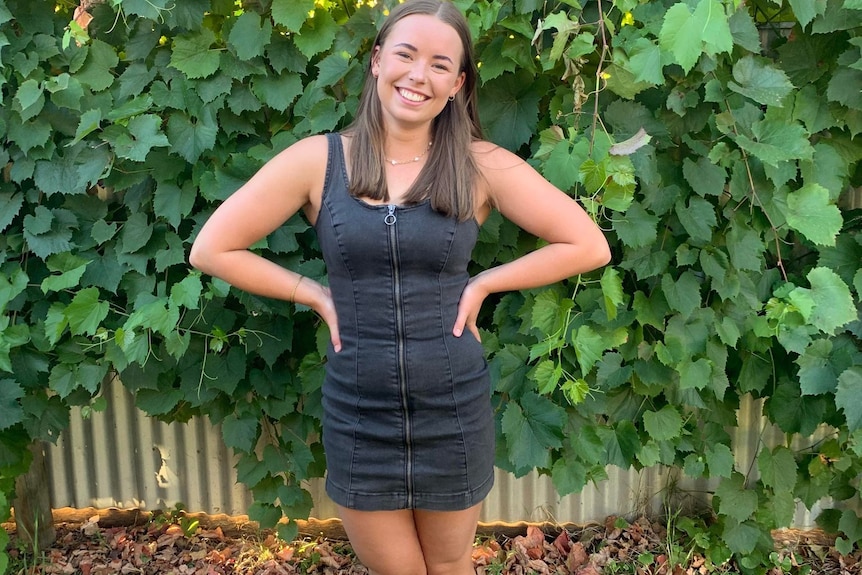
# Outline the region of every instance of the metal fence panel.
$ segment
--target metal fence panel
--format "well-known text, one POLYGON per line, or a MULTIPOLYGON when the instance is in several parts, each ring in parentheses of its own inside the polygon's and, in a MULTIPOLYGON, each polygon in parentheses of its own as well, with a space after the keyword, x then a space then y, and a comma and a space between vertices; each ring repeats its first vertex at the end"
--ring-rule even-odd
MULTIPOLYGON (((141 508, 145 510, 170 509, 179 504, 187 511, 244 515, 253 500, 245 487, 235 482, 234 457, 222 442, 220 429, 199 418, 184 424, 165 424, 147 416, 135 407, 133 399, 117 381, 108 386, 109 408, 105 413, 93 413, 87 420, 73 412, 71 426, 47 452, 53 507, 141 508)), ((532 473, 520 479, 498 469, 495 486, 483 507, 481 521, 547 521, 582 524, 602 521, 609 515, 641 515, 662 516, 665 510, 689 512, 708 505, 708 497, 715 484, 702 479, 687 478, 677 469, 655 467, 639 471, 608 468, 608 479, 597 485, 589 485, 580 493, 559 498, 549 477, 532 473)), ((739 426, 733 430, 732 447, 739 471, 748 473, 761 444, 773 446, 784 441, 781 432, 768 426, 762 416, 760 402, 745 401, 738 412, 739 426)), ((311 516, 321 519, 336 517, 335 506, 325 495, 322 481, 313 481, 308 486, 316 504, 311 516)), ((809 511, 799 505, 794 527, 805 528, 812 527, 819 508, 809 511)))

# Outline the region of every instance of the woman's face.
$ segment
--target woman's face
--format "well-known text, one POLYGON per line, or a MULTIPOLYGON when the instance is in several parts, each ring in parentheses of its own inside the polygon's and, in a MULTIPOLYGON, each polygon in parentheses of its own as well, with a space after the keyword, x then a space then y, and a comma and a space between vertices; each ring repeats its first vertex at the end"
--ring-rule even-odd
POLYGON ((375 49, 372 55, 371 71, 376 78, 378 94, 382 107, 385 121, 409 124, 428 123, 439 114, 447 104, 450 96, 454 96, 463 84, 465 75, 461 70, 463 51, 460 38, 455 29, 431 15, 409 15, 394 24, 383 44, 375 49))

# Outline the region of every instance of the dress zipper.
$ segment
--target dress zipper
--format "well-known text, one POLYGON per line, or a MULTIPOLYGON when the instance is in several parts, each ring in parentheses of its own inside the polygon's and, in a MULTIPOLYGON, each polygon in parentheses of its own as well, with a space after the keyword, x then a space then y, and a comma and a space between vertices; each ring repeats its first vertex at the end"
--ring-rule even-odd
POLYGON ((395 214, 396 205, 387 205, 388 212, 384 219, 384 223, 389 227, 389 243, 392 269, 395 306, 397 358, 400 394, 405 426, 406 468, 407 507, 412 508, 414 503, 412 437, 412 424, 409 410, 406 363, 406 348, 404 330, 404 319, 399 254, 397 242, 397 231, 395 225, 397 218, 395 214))

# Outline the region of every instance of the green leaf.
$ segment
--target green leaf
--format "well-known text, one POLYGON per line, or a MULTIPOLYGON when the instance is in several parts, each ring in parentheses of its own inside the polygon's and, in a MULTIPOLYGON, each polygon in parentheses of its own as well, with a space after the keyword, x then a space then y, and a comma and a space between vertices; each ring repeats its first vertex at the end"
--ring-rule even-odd
POLYGON ((782 120, 765 119, 752 124, 752 132, 755 137, 754 141, 741 133, 736 138, 737 143, 748 152, 756 156, 766 163, 775 166, 784 161, 801 159, 810 160, 813 156, 813 148, 810 143, 805 129, 800 125, 782 120))
POLYGON ((87 288, 78 292, 63 313, 73 334, 83 334, 94 335, 102 322, 107 316, 109 309, 109 302, 100 300, 99 288, 87 288))
POLYGON ((47 143, 53 132, 51 124, 40 116, 31 121, 25 122, 19 122, 11 121, 8 130, 8 139, 18 145, 22 152, 26 153, 35 148, 41 147, 47 143))
POLYGON ((683 162, 683 173, 687 182, 696 193, 701 196, 720 196, 724 193, 727 176, 725 169, 712 163, 705 157, 698 157, 696 163, 690 158, 686 158, 683 162))
POLYGON ((183 306, 188 309, 198 309, 203 287, 199 273, 193 272, 180 282, 173 285, 170 291, 170 302, 178 307, 183 306))
POLYGON ((835 272, 828 268, 818 267, 811 270, 806 277, 811 285, 810 289, 798 287, 793 290, 790 295, 791 301, 797 301, 801 298, 809 299, 814 303, 810 314, 805 313, 805 307, 800 308, 806 320, 825 333, 832 334, 837 329, 856 319, 857 313, 849 287, 835 272))
POLYGON ((182 399, 183 395, 182 391, 178 389, 139 389, 135 395, 135 405, 144 412, 151 416, 164 415, 174 410, 182 399))
POLYGON ((731 81, 727 84, 731 90, 749 98, 760 104, 771 106, 781 106, 794 87, 785 73, 781 70, 769 64, 769 61, 764 58, 747 55, 736 62, 733 67, 733 75, 735 82, 731 81))
POLYGON ((248 453, 252 451, 257 441, 260 426, 257 418, 249 416, 240 417, 236 414, 229 414, 222 423, 222 436, 226 446, 243 452, 248 453))
POLYGON ((700 358, 693 362, 690 358, 686 358, 681 361, 677 367, 680 377, 680 390, 693 389, 703 389, 710 383, 712 375, 713 369, 711 362, 704 358, 700 358))
POLYGON ((797 468, 793 453, 785 447, 779 446, 771 451, 767 448, 761 449, 758 455, 758 465, 762 482, 776 492, 792 492, 797 480, 797 468))
POLYGON ((332 46, 339 28, 329 11, 322 9, 315 10, 313 17, 305 21, 299 33, 294 38, 294 43, 301 53, 308 58, 312 57, 327 50, 332 46))
POLYGON ((732 266, 738 270, 748 270, 760 273, 764 265, 763 256, 766 246, 758 233, 749 227, 741 225, 733 225, 726 236, 728 252, 732 266))
POLYGON ((615 319, 617 315, 617 308, 623 305, 625 301, 622 281, 622 277, 616 269, 611 266, 607 266, 603 272, 600 282, 603 297, 606 316, 609 320, 615 319))
POLYGON ((734 467, 734 460, 733 453, 727 445, 723 444, 714 444, 716 445, 707 446, 705 451, 706 461, 709 468, 709 473, 710 477, 718 477, 727 478, 731 477, 734 467))
POLYGON ((843 410, 846 418, 849 432, 854 432, 862 427, 862 401, 859 400, 862 395, 862 367, 854 366, 844 371, 838 378, 838 387, 835 396, 835 402, 838 409, 843 410))
POLYGON ((253 11, 244 11, 235 22, 228 37, 228 43, 234 47, 238 58, 242 60, 249 60, 255 57, 263 55, 266 47, 269 43, 272 32, 272 25, 268 19, 261 21, 260 15, 253 11))
POLYGON ((153 227, 149 222, 146 212, 134 212, 125 223, 121 233, 122 249, 124 253, 133 253, 139 250, 147 244, 152 236, 153 232, 153 227))
POLYGON ((713 55, 732 51, 733 39, 723 5, 716 0, 700 0, 692 14, 689 5, 682 2, 675 4, 666 12, 659 36, 660 45, 662 49, 673 54, 676 61, 688 73, 693 67, 703 52, 713 55))
MULTIPOLYGON (((665 14, 659 37, 660 45, 662 49, 672 54, 679 65, 688 73, 700 57, 703 51, 703 44, 700 33, 694 25, 691 10, 687 4, 680 2, 671 7, 665 14)), ((723 15, 723 9, 718 12, 723 15)))
POLYGON ((862 110, 862 80, 862 70, 846 68, 838 68, 830 80, 826 93, 828 101, 836 102, 853 109, 858 110, 862 110))
POLYGON ((558 494, 562 497, 572 493, 578 493, 582 491, 586 484, 587 478, 586 476, 587 470, 583 463, 574 457, 557 459, 554 463, 551 474, 552 481, 558 494))
POLYGON ((26 122, 39 114, 42 110, 45 100, 43 93, 43 89, 39 82, 33 79, 25 80, 19 87, 13 99, 15 106, 21 117, 22 121, 26 122))
POLYGON ((751 553, 757 545, 758 540, 761 536, 761 531, 753 522, 744 522, 740 523, 732 522, 728 522, 725 526, 722 537, 732 552, 744 557, 751 553))
POLYGON ((0 192, 0 232, 6 229, 20 212, 21 208, 24 204, 24 195, 17 192, 0 192))
POLYGON ((507 441, 509 460, 517 469, 546 468, 551 467, 550 449, 560 447, 562 436, 562 428, 565 421, 565 413, 563 409, 546 398, 529 391, 517 402, 513 401, 508 404, 502 418, 502 429, 507 441))
POLYGON ((24 417, 24 413, 19 400, 25 395, 24 389, 14 380, 4 379, 0 381, 0 431, 13 426, 23 421, 24 417))
POLYGON ((23 269, 19 268, 8 274, 0 274, 0 313, 5 312, 6 305, 23 292, 27 287, 29 281, 29 277, 23 269))
POLYGON ((804 28, 817 17, 825 13, 827 6, 826 0, 788 0, 794 15, 802 27, 804 28))
POLYGON ((43 259, 47 259, 50 255, 69 251, 71 247, 72 230, 69 228, 76 223, 70 220, 71 213, 59 209, 51 211, 41 205, 36 207, 33 215, 27 215, 24 219, 24 236, 30 249, 38 256, 43 259))
POLYGON ((686 271, 676 280, 669 274, 664 274, 662 278, 662 288, 666 299, 671 308, 679 312, 684 318, 688 318, 701 304, 700 282, 691 271, 686 271))
POLYGON ((168 12, 176 8, 170 0, 123 0, 122 9, 127 14, 140 16, 147 19, 157 21, 161 19, 164 12, 168 12))
POLYGON ((51 371, 49 378, 50 389, 56 392, 60 397, 64 399, 77 389, 82 388, 88 391, 91 395, 97 392, 108 369, 108 365, 100 365, 83 363, 78 365, 62 364, 57 364, 51 371))
POLYGON ((585 376, 590 372, 595 364, 600 360, 603 353, 608 347, 603 337, 597 333, 588 325, 584 325, 573 332, 572 343, 575 349, 576 355, 582 374, 585 376))
POLYGON ((45 278, 40 286, 42 290, 46 294, 51 291, 61 291, 77 285, 86 269, 89 261, 69 253, 54 255, 48 258, 47 265, 49 270, 53 272, 60 272, 59 275, 52 275, 45 278))
POLYGON ((795 360, 799 367, 799 378, 801 389, 803 395, 817 395, 825 393, 833 393, 836 389, 838 381, 838 376, 833 367, 831 355, 832 349, 832 342, 826 338, 815 341, 805 349, 803 353, 795 360))
POLYGON ((538 110, 539 101, 545 94, 548 85, 541 79, 532 78, 528 72, 521 70, 513 74, 506 74, 489 82, 485 86, 480 106, 481 121, 489 139, 510 150, 516 150, 523 144, 530 140, 537 127, 539 115, 538 110))
POLYGON ((644 82, 656 85, 662 85, 665 81, 662 68, 661 48, 648 38, 639 38, 634 41, 629 49, 629 62, 627 67, 634 75, 636 83, 644 82))
POLYGON ((214 115, 207 107, 198 119, 192 118, 183 113, 179 112, 172 114, 169 119, 167 133, 169 141, 176 152, 190 163, 195 163, 205 151, 212 149, 215 144, 218 131, 218 126, 214 115))
POLYGON ((834 246, 836 238, 843 224, 843 220, 840 210, 830 199, 829 191, 818 184, 807 184, 798 190, 787 194, 787 211, 786 216, 788 225, 801 233, 811 241, 819 245, 834 246))
POLYGON ((89 88, 94 92, 99 92, 108 88, 114 83, 113 69, 119 62, 119 58, 113 46, 99 39, 93 39, 88 47, 88 53, 83 67, 75 73, 75 77, 80 83, 89 88))
POLYGON ((65 149, 62 157, 55 157, 50 160, 41 160, 36 162, 34 177, 35 182, 41 191, 49 195, 57 193, 64 194, 85 194, 90 186, 101 178, 111 163, 112 157, 106 146, 94 147, 81 143, 74 147, 65 149))
MULTIPOLYGON (((831 399, 827 401, 826 396, 802 396, 798 386, 793 382, 781 381, 764 404, 764 413, 786 433, 799 433, 804 436, 811 435, 822 422, 831 399)), ((768 382, 768 374, 763 383, 768 382)))
POLYGON ((712 230, 717 224, 717 220, 714 207, 710 202, 703 198, 692 196, 689 200, 688 206, 685 206, 681 200, 676 205, 675 210, 680 222, 688 233, 695 245, 701 245, 708 244, 711 240, 713 235, 712 230))
MULTIPOLYGON (((339 52, 335 52, 327 56, 317 64, 318 71, 317 80, 318 85, 331 86, 340 81, 349 71, 352 60, 350 54, 344 51, 339 52)), ((302 90, 300 81, 300 91, 302 90)))
POLYGON ((214 31, 205 27, 196 32, 183 34, 176 37, 173 41, 173 49, 171 53, 170 66, 179 70, 188 78, 205 78, 215 73, 219 67, 220 59, 218 51, 209 49, 216 39, 214 31))
POLYGON ((643 416, 644 428, 651 438, 656 441, 664 441, 679 438, 682 427, 682 419, 676 408, 671 405, 667 405, 657 412, 653 411, 646 411, 643 416))
POLYGON ((115 145, 115 149, 119 157, 142 162, 146 159, 147 154, 152 148, 168 146, 169 142, 165 134, 161 132, 161 118, 153 114, 144 114, 133 118, 129 121, 128 130, 132 137, 129 142, 125 142, 121 145, 115 145))
POLYGON ((272 16, 275 23, 284 26, 288 32, 299 32, 311 12, 315 10, 315 4, 314 0, 273 0, 272 5, 272 16))
POLYGON ((568 140, 562 139, 556 144, 546 160, 541 166, 542 174, 561 190, 571 190, 578 181, 580 167, 589 156, 589 142, 585 139, 581 139, 572 146, 568 140))
POLYGON ((641 440, 635 427, 631 421, 619 421, 612 429, 598 428, 597 432, 604 442, 605 463, 627 469, 634 461, 641 447, 641 440))
POLYGON ((102 118, 102 113, 100 109, 91 109, 81 115, 76 131, 74 140, 69 144, 71 145, 75 144, 97 129, 99 129, 102 118))
POLYGON ((727 478, 722 478, 715 492, 716 496, 720 497, 719 513, 727 516, 740 523, 746 520, 753 515, 758 506, 758 501, 757 494, 753 491, 745 489, 744 484, 744 477, 738 473, 733 473, 731 477, 727 478))
POLYGON ((624 214, 616 217, 613 221, 612 225, 618 236, 625 245, 635 248, 645 247, 654 243, 657 237, 659 218, 647 212, 640 203, 633 203, 624 214))
POLYGON ((171 182, 158 181, 153 196, 153 211, 156 216, 165 220, 175 229, 179 228, 183 219, 191 213, 198 192, 193 185, 186 185, 182 188, 171 182))
POLYGON ((285 111, 303 91, 303 87, 301 77, 295 74, 283 74, 278 76, 267 76, 255 78, 252 85, 252 91, 259 100, 268 106, 280 111, 285 111))

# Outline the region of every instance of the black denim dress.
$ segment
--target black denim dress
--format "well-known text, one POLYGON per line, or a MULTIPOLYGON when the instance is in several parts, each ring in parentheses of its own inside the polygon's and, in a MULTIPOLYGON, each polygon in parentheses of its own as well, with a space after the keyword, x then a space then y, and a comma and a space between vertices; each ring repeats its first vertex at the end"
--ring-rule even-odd
POLYGON ((494 424, 490 400, 490 381, 482 346, 468 330, 459 339, 452 335, 459 299, 468 279, 467 266, 479 232, 476 220, 461 222, 433 211, 428 201, 410 206, 372 205, 349 195, 342 140, 338 134, 328 134, 329 156, 321 209, 315 226, 327 269, 329 282, 337 312, 342 350, 335 354, 330 344, 323 387, 323 439, 327 462, 326 493, 341 506, 361 510, 427 509, 432 510, 461 510, 480 502, 493 486, 494 424))

